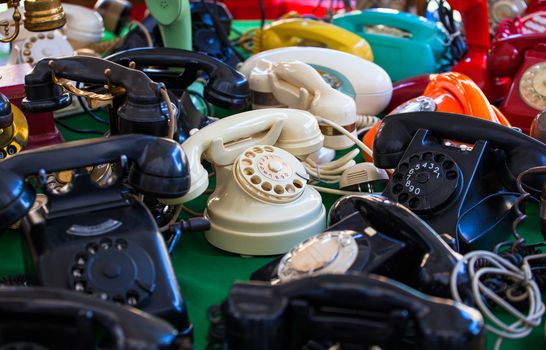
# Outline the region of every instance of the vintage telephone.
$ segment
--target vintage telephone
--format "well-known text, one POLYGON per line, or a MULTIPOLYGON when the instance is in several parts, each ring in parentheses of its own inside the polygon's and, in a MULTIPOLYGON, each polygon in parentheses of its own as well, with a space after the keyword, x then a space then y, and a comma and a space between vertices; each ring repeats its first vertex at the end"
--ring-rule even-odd
POLYGON ((514 19, 523 16, 527 8, 527 2, 524 0, 487 0, 488 9, 490 26, 490 33, 493 34, 496 30, 500 23, 505 19, 514 19))
POLYGON ((71 142, 20 153, 0 163, 0 170, 3 174, 0 180, 0 221, 3 229, 22 217, 23 251, 26 274, 32 284, 76 291, 119 303, 132 305, 170 322, 183 333, 191 332, 191 327, 164 241, 152 216, 143 203, 128 193, 130 187, 131 191, 164 200, 175 200, 187 192, 189 185, 187 160, 180 146, 172 140, 142 135, 125 135, 106 138, 71 142), (126 186, 120 173, 107 183, 100 182, 85 167, 117 162, 119 167, 128 171, 126 186), (74 173, 68 189, 60 190, 47 186, 47 174, 73 169, 74 173), (35 209, 25 216, 33 204, 36 193, 30 181, 33 176, 47 197, 47 207, 35 209))
POLYGON ((382 68, 371 62, 344 52, 324 48, 308 47, 288 47, 269 50, 253 55, 242 64, 238 70, 248 78, 258 62, 264 60, 274 63, 298 60, 313 66, 331 86, 353 98, 356 103, 357 113, 361 115, 376 115, 382 112, 390 101, 392 92, 392 84, 389 76, 382 68))
POLYGON ((325 226, 325 211, 320 194, 307 184, 309 178, 304 167, 296 157, 304 158, 322 147, 324 138, 314 116, 307 112, 299 110, 278 108, 256 110, 233 115, 222 119, 201 129, 186 140, 182 146, 188 157, 191 176, 191 188, 181 201, 187 202, 201 195, 208 187, 208 174, 201 162, 202 156, 213 165, 216 173, 216 190, 209 196, 204 216, 212 226, 204 235, 210 243, 221 249, 245 255, 268 255, 284 253, 299 241, 323 230, 325 226))
POLYGON ((266 26, 262 29, 258 29, 254 35, 253 52, 254 54, 264 51, 283 47, 300 46, 323 47, 346 52, 360 57, 373 62, 373 54, 369 44, 357 35, 335 25, 319 21, 296 18, 293 19, 285 19, 276 21, 266 26))
POLYGON ((0 347, 7 349, 47 349, 68 350, 73 349, 90 350, 101 349, 124 350, 138 349, 161 350, 192 350, 190 337, 181 334, 165 321, 144 313, 134 308, 104 301, 97 298, 65 290, 40 287, 13 287, 5 286, 0 288, 0 331, 2 335, 0 347))
POLYGON ((0 161, 21 151, 27 144, 29 133, 28 125, 26 119, 21 110, 11 103, 6 96, 0 93, 0 161))
MULTIPOLYGON (((20 31, 16 40, 12 41, 12 48, 8 64, 27 63, 34 65, 41 59, 45 57, 55 57, 72 56, 75 50, 101 41, 104 33, 104 27, 102 19, 99 14, 95 11, 79 5, 65 4, 63 7, 66 19, 66 25, 64 25, 58 30, 43 31, 39 33, 35 33, 22 28, 20 31)), ((10 11, 0 12, 0 21, 8 21, 11 28, 17 25, 11 18, 10 11)))
MULTIPOLYGON (((455 72, 445 72, 447 73, 434 74, 429 76, 429 81, 425 90, 421 96, 409 100, 401 104, 393 109, 389 114, 395 114, 411 112, 420 112, 433 111, 460 114, 476 117, 510 127, 511 125, 504 115, 495 106, 491 105, 484 94, 472 80, 463 74, 455 72)), ((379 122, 370 130, 364 136, 363 141, 368 147, 372 148, 374 138, 381 123, 379 122)), ((404 88, 399 86, 394 94, 399 94, 404 88)))
MULTIPOLYGON (((253 96, 253 109, 258 109, 276 107, 283 107, 294 108, 308 111, 312 114, 327 119, 340 125, 356 137, 357 123, 357 118, 355 101, 350 97, 335 89, 323 80, 320 74, 311 66, 300 61, 295 61, 272 63, 266 60, 260 60, 249 75, 249 83, 253 96)), ((324 135, 324 146, 336 150, 348 149, 355 144, 351 140, 328 125, 319 123, 321 130, 324 135)))
POLYGON ((383 349, 465 349, 478 350, 484 347, 484 323, 481 314, 474 309, 448 299, 432 298, 387 278, 371 274, 367 276, 361 275, 328 275, 309 277, 277 285, 259 283, 237 282, 232 288, 228 298, 223 302, 220 312, 222 324, 216 326, 223 330, 224 338, 218 348, 244 350, 257 349, 272 350, 329 349, 333 348, 363 350, 377 347, 383 349))
POLYGON ((539 33, 535 34, 525 34, 508 36, 494 41, 487 59, 487 67, 491 75, 500 79, 509 77, 512 82, 510 88, 500 107, 501 111, 505 114, 513 125, 528 133, 531 122, 538 112, 546 109, 546 33, 539 33))
MULTIPOLYGON (((511 128, 475 118, 454 114, 435 112, 418 112, 390 116, 384 119, 375 138, 373 148, 375 165, 385 169, 396 168, 392 178, 383 195, 406 206, 420 216, 439 233, 447 233, 456 240, 459 250, 481 248, 490 249, 511 232, 512 216, 516 178, 522 172, 533 166, 546 165, 546 145, 511 128), (463 143, 455 146, 441 142, 442 138, 463 143)), ((537 175, 526 179, 524 189, 537 197, 546 177, 537 175)))
MULTIPOLYGON (((24 0, 24 21, 23 19, 24 28, 32 32, 40 32, 54 30, 63 26, 66 22, 65 14, 60 0, 24 0)), ((13 32, 8 36, 10 24, 6 22, 1 23, 4 28, 6 37, 0 38, 0 42, 11 42, 18 36, 20 28, 20 24, 22 17, 19 8, 20 0, 1 0, 0 3, 7 3, 9 9, 13 8, 13 13, 12 18, 15 23, 15 27, 13 32)))
MULTIPOLYGON (((405 207, 379 195, 350 195, 339 199, 332 207, 329 214, 329 226, 327 230, 309 238, 295 246, 285 255, 274 260, 252 274, 251 279, 255 280, 270 281, 274 284, 321 274, 347 274, 356 273, 363 274, 376 273, 396 280, 429 295, 447 298, 451 296, 449 278, 460 256, 451 249, 446 242, 421 219, 405 207)), ((465 283, 463 277, 460 282, 465 283)))
POLYGON ((151 16, 158 22, 164 47, 192 50, 192 32, 190 8, 189 0, 146 0, 145 2, 151 16))
POLYGON ((143 72, 125 67, 109 61, 93 57, 80 56, 74 57, 42 59, 25 78, 25 91, 26 97, 23 101, 23 110, 30 112, 40 112, 57 110, 67 106, 71 103, 72 94, 85 97, 92 107, 98 104, 107 105, 113 100, 115 96, 123 94, 125 98, 118 108, 111 110, 111 117, 110 124, 111 134, 118 134, 139 133, 158 136, 167 136, 169 132, 169 113, 161 91, 162 85, 154 82, 143 72), (107 93, 98 93, 81 90, 72 85, 71 80, 84 83, 100 85, 106 85, 107 93))
POLYGON ((388 9, 371 9, 363 11, 355 11, 335 16, 332 23, 356 34, 365 39, 371 45, 374 55, 374 62, 387 71, 392 80, 396 81, 420 74, 434 73, 444 71, 447 62, 446 57, 448 50, 446 44, 448 40, 447 34, 440 24, 429 21, 424 18, 409 13, 388 9))

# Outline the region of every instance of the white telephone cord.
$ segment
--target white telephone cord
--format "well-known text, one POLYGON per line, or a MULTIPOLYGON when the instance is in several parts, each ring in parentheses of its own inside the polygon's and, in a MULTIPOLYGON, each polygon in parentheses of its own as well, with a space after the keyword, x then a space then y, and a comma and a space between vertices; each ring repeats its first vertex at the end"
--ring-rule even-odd
POLYGON ((540 325, 542 317, 545 311, 545 306, 542 301, 541 292, 533 276, 529 260, 546 258, 546 254, 538 254, 525 257, 521 269, 500 256, 489 251, 472 251, 464 256, 455 266, 451 275, 450 282, 451 294, 456 301, 463 303, 457 287, 458 272, 462 269, 462 265, 466 264, 470 280, 473 300, 484 317, 492 323, 484 325, 487 330, 499 336, 495 344, 495 350, 499 349, 503 339, 518 339, 528 336, 534 328, 540 325), (526 291, 523 296, 529 300, 528 314, 525 315, 495 293, 479 280, 485 275, 500 275, 505 276, 524 287, 526 291), (503 322, 492 313, 489 307, 484 301, 484 295, 518 320, 510 324, 503 322), (476 264, 481 265, 476 268, 476 264))

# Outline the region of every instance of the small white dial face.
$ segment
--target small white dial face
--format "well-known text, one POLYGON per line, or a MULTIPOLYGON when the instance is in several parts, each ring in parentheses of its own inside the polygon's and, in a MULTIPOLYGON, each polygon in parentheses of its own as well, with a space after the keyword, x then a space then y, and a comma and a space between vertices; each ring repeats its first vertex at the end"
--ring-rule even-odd
POLYGON ((519 85, 519 92, 521 97, 526 104, 535 109, 540 111, 546 109, 546 61, 535 64, 527 69, 522 76, 519 85))

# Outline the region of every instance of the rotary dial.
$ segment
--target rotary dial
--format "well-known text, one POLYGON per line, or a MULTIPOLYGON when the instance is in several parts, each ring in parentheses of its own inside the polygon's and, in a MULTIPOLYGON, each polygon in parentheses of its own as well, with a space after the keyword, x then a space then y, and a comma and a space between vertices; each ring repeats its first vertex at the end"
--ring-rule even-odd
POLYGON ((521 78, 519 86, 519 91, 520 95, 526 104, 527 104, 531 107, 540 111, 546 109, 546 62, 540 62, 528 68, 524 73, 521 78))
POLYGON ((416 212, 426 212, 430 210, 438 209, 447 203, 457 194, 460 182, 462 181, 462 175, 456 163, 448 156, 442 153, 436 152, 421 152, 410 156, 402 160, 395 172, 390 186, 390 190, 398 202, 407 206, 412 210, 416 212))

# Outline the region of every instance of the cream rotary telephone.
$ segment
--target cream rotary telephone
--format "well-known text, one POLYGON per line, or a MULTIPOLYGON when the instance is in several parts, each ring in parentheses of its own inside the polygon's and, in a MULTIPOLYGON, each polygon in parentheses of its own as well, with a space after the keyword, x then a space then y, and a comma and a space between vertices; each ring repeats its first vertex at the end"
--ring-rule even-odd
POLYGON ((214 166, 217 182, 215 191, 209 196, 204 216, 210 221, 211 229, 205 233, 206 239, 215 246, 226 251, 248 255, 271 255, 284 253, 300 241, 323 230, 325 226, 325 210, 320 194, 307 184, 309 177, 298 158, 303 159, 323 146, 324 137, 319 128, 316 118, 308 112, 292 109, 275 108, 251 111, 229 116, 201 129, 187 139, 182 146, 189 160, 191 184, 189 191, 180 202, 187 202, 201 195, 208 187, 208 173, 201 163, 202 156, 214 166))
MULTIPOLYGON (((253 98, 253 109, 273 107, 286 107, 305 110, 316 116, 325 118, 342 126, 356 137, 356 127, 357 117, 355 101, 350 97, 335 89, 325 82, 317 71, 309 65, 300 61, 296 61, 273 63, 267 60, 259 60, 251 72, 248 79, 253 98)), ((328 125, 319 123, 322 132, 325 136, 324 147, 340 150, 346 149, 354 145, 351 140, 328 125)))

